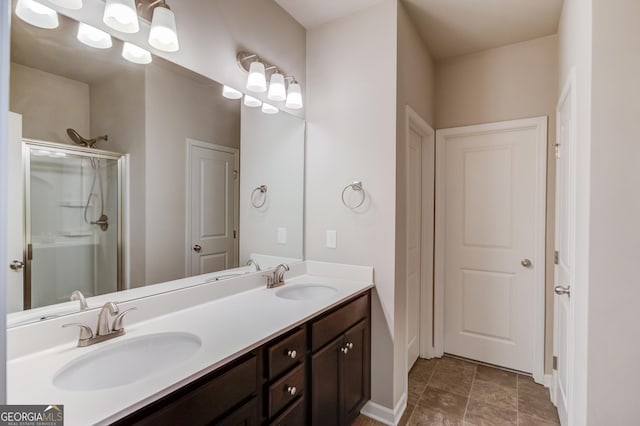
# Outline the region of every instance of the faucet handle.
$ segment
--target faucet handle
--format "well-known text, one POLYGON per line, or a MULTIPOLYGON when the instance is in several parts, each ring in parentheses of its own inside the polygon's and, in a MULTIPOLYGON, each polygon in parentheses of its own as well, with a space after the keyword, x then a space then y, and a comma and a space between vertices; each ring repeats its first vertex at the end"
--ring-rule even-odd
POLYGON ((123 330, 123 317, 128 313, 132 311, 138 309, 135 307, 133 307, 119 313, 115 318, 113 322, 112 330, 113 332, 117 332, 121 330, 123 330))
POLYGON ((272 286, 275 282, 275 275, 271 274, 263 274, 262 277, 266 278, 267 282, 267 286, 268 288, 272 286))
POLYGON ((63 324, 62 327, 65 328, 73 326, 79 327, 80 329, 80 333, 78 342, 85 341, 86 341, 94 337, 91 327, 81 323, 70 323, 66 324, 63 324))

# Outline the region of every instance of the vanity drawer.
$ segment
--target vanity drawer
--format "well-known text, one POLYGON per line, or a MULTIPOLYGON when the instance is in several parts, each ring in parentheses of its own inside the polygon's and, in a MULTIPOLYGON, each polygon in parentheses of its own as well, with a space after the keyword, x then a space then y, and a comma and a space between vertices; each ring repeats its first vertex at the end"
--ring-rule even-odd
POLYGON ((270 423, 271 426, 300 426, 305 424, 305 403, 304 398, 299 398, 297 402, 296 402, 281 415, 270 423))
POLYGON ((305 329, 303 328, 282 340, 270 346, 268 350, 268 378, 273 379, 280 375, 291 367, 303 361, 305 356, 306 342, 306 336, 305 329))
POLYGON ((268 414, 269 418, 275 415, 282 409, 292 401, 304 394, 305 376, 304 364, 301 364, 281 379, 273 383, 269 388, 268 414))
POLYGON ((312 323, 312 351, 315 351, 331 341, 353 325, 365 318, 369 316, 369 292, 330 314, 312 323))

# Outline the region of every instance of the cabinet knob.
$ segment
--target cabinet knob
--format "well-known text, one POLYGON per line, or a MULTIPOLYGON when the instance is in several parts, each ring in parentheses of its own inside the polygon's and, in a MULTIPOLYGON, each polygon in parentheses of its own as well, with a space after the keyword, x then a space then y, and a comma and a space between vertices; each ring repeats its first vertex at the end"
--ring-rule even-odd
POLYGON ((291 359, 295 359, 297 356, 297 351, 293 349, 287 351, 287 356, 291 358, 291 359))
POLYGON ((349 348, 345 346, 346 347, 342 347, 341 349, 342 353, 346 355, 348 353, 349 349, 349 348))
POLYGON ((349 342, 346 345, 346 347, 349 349, 353 349, 354 346, 353 343, 349 342))
POLYGON ((287 393, 291 396, 295 396, 297 392, 297 388, 294 386, 288 386, 287 389, 287 393))

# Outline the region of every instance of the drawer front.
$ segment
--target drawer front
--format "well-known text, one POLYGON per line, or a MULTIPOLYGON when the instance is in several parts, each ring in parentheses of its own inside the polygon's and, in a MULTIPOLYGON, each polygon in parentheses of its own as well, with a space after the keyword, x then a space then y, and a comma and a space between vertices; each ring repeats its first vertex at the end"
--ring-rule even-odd
POLYGON ((304 398, 300 398, 280 416, 275 420, 270 423, 271 426, 301 426, 306 423, 305 412, 305 402, 304 398))
POLYGON ((301 364, 281 379, 272 384, 269 388, 269 400, 268 405, 269 409, 268 414, 270 419, 290 403, 304 394, 305 378, 304 364, 301 364))
POLYGON ((290 368, 304 360, 306 344, 306 336, 305 329, 302 329, 281 341, 276 343, 269 347, 268 352, 268 376, 270 380, 278 376, 290 368))
POLYGON ((369 308, 369 292, 334 312, 319 320, 312 323, 312 351, 316 351, 355 324, 368 316, 369 308))
POLYGON ((179 424, 185 420, 185 413, 187 413, 191 425, 207 424, 224 414, 239 404, 257 391, 257 361, 255 355, 249 359, 238 365, 214 379, 172 402, 168 402, 164 407, 137 421, 129 423, 154 426, 179 424))

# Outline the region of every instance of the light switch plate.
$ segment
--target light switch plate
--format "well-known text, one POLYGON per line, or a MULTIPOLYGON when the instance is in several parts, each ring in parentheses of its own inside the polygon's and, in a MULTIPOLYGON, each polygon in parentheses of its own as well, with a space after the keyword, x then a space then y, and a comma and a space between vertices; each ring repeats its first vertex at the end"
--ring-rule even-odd
POLYGON ((287 229, 283 227, 279 227, 277 230, 277 243, 280 244, 286 244, 286 239, 287 239, 286 235, 287 233, 287 229))
POLYGON ((337 231, 335 230, 327 230, 326 233, 326 247, 332 249, 336 249, 337 247, 337 231))

